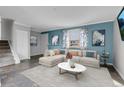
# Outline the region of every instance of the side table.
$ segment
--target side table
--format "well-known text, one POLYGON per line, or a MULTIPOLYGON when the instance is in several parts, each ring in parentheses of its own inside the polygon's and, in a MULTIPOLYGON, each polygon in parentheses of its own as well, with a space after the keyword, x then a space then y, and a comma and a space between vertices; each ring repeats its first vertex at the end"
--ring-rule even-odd
POLYGON ((104 63, 104 66, 107 67, 107 63, 109 60, 109 54, 103 54, 101 55, 101 59, 104 63))

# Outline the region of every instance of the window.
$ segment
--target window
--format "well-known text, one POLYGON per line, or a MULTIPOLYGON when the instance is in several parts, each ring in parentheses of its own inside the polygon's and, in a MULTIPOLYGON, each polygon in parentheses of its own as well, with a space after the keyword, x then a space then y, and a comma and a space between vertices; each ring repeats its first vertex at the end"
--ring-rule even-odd
POLYGON ((66 30, 64 31, 63 40, 63 47, 66 48, 77 48, 86 49, 87 47, 87 31, 84 29, 79 28, 77 29, 66 30))
POLYGON ((80 33, 80 45, 81 49, 86 49, 87 47, 88 39, 88 35, 86 30, 84 29, 82 29, 80 33))
POLYGON ((64 33, 63 36, 63 48, 69 48, 69 42, 68 31, 65 30, 63 33, 64 33))

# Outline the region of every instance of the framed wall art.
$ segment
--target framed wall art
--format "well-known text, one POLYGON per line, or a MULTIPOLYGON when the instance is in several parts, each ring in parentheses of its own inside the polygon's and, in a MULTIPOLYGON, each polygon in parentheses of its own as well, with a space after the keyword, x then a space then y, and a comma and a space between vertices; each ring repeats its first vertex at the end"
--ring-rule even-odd
POLYGON ((93 39, 92 40, 92 45, 95 46, 105 46, 105 30, 95 30, 97 31, 93 31, 93 36, 92 34, 93 39))
POLYGON ((52 38, 52 45, 59 45, 59 35, 53 35, 52 38))
POLYGON ((37 37, 35 36, 31 36, 30 39, 30 45, 33 46, 37 46, 37 37))

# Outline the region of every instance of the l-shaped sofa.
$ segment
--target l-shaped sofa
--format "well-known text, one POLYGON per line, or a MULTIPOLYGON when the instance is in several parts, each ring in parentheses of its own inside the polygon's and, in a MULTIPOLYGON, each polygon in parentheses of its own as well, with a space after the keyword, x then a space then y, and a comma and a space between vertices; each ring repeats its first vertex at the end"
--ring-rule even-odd
MULTIPOLYGON (((71 53, 73 57, 72 60, 75 60, 75 62, 86 66, 94 67, 99 68, 100 66, 100 58, 99 54, 95 51, 91 50, 75 50, 71 49, 67 51, 71 53)), ((65 53, 62 53, 61 50, 57 49, 53 49, 55 50, 49 50, 45 51, 44 57, 40 57, 39 60, 39 64, 51 67, 57 65, 59 63, 67 61, 66 56, 67 50, 65 50, 65 53)))

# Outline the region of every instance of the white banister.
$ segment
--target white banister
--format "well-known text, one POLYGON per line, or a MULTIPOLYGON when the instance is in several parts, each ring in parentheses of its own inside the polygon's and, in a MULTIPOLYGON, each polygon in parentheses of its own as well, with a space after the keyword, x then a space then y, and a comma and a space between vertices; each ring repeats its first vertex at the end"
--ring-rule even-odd
POLYGON ((13 56, 14 56, 15 64, 19 64, 20 62, 20 60, 15 50, 14 50, 10 41, 8 41, 9 43, 10 48, 13 56))

